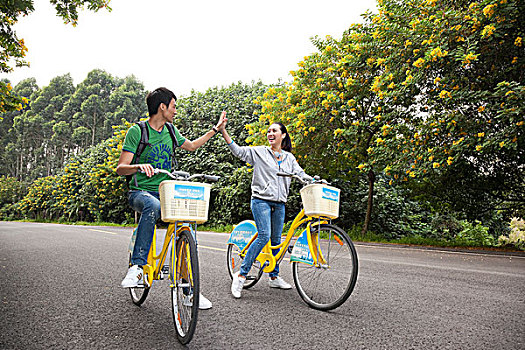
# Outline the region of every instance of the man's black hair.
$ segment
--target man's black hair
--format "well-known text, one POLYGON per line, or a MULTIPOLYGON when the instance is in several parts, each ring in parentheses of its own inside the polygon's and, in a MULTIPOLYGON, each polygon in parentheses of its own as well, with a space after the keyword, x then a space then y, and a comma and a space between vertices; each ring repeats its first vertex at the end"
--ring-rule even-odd
POLYGON ((157 113, 160 105, 162 103, 168 107, 172 99, 178 100, 177 99, 174 93, 170 90, 164 87, 160 87, 151 92, 146 96, 146 100, 148 111, 149 117, 157 113))

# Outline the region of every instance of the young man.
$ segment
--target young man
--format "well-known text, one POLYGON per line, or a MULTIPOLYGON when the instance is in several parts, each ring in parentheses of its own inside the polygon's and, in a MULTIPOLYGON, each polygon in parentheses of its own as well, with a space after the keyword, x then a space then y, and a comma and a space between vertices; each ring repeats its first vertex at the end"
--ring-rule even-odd
MULTIPOLYGON (((141 266, 147 264, 147 257, 152 241, 155 224, 160 217, 160 203, 158 189, 160 182, 169 178, 165 173, 154 176, 154 168, 159 168, 171 171, 171 161, 174 147, 178 145, 185 150, 194 151, 206 143, 225 122, 225 111, 221 114, 218 124, 196 140, 191 141, 183 137, 175 127, 175 144, 165 123, 173 123, 173 119, 176 112, 176 97, 173 92, 165 88, 158 88, 147 95, 146 100, 149 117, 146 124, 149 133, 148 144, 137 160, 133 161, 141 138, 141 131, 139 125, 132 126, 127 132, 116 170, 118 175, 134 175, 130 182, 129 203, 134 210, 142 213, 138 224, 135 244, 131 260, 132 265, 121 284, 125 288, 135 287, 143 283, 143 272, 141 266)), ((211 309, 212 303, 201 295, 199 309, 211 309)))

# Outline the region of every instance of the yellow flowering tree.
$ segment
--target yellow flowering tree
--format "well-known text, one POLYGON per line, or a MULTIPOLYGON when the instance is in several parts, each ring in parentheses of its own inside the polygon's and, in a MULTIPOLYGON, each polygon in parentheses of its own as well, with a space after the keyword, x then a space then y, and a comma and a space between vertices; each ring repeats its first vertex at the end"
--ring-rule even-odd
MULTIPOLYGON (((502 209, 523 210, 525 191, 523 180, 524 130, 524 108, 525 90, 524 81, 525 63, 522 46, 524 13, 519 1, 505 0, 466 1, 428 0, 424 1, 380 1, 380 14, 370 19, 378 24, 380 46, 391 48, 385 57, 387 70, 395 70, 393 82, 400 89, 387 90, 387 96, 410 93, 405 87, 411 86, 418 102, 406 117, 401 128, 396 127, 394 140, 378 150, 377 156, 392 159, 386 163, 385 173, 390 174, 393 181, 412 177, 422 179, 443 179, 454 177, 459 181, 443 187, 444 191, 455 192, 451 201, 459 207, 470 206, 472 213, 479 212, 479 204, 488 203, 480 194, 489 192, 502 209), (456 186, 463 187, 459 192, 456 186)), ((383 74, 384 87, 388 84, 383 74)))
MULTIPOLYGON (((489 184, 492 194, 502 196, 506 192, 514 196, 510 204, 516 208, 523 202, 523 133, 524 65, 522 41, 524 16, 517 1, 506 0, 462 1, 440 0, 379 0, 377 13, 365 13, 363 24, 354 25, 338 40, 329 37, 324 40, 314 39, 318 52, 305 58, 293 73, 293 82, 279 89, 269 91, 256 101, 262 108, 258 122, 249 125, 252 143, 262 142, 268 124, 278 119, 288 125, 303 165, 317 173, 332 173, 348 177, 355 170, 366 174, 369 180, 369 202, 364 230, 370 217, 375 174, 388 176, 391 184, 415 179, 412 183, 424 183, 430 179, 445 178, 450 174, 465 176, 472 172, 478 175, 473 190, 479 194, 483 184, 489 184)), ((452 186, 456 198, 466 198, 464 184, 459 181, 452 186)))

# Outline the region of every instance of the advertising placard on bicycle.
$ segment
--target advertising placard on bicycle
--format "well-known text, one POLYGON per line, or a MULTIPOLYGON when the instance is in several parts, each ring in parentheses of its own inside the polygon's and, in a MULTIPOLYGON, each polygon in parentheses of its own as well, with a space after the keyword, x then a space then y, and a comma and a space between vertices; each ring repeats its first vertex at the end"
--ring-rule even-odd
POLYGON ((310 251, 307 238, 307 230, 305 229, 301 234, 297 240, 293 248, 290 259, 291 262, 300 262, 305 263, 311 265, 314 263, 310 251))
POLYGON ((257 229, 254 221, 247 220, 242 222, 238 225, 235 228, 231 233, 228 243, 235 244, 238 248, 242 250, 250 241, 253 236, 257 233, 257 229))

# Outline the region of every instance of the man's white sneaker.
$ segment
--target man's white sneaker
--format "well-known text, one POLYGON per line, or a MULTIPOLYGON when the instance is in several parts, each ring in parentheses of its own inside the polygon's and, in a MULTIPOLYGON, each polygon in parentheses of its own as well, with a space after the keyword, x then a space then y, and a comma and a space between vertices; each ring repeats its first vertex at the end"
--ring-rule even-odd
POLYGON ((136 265, 132 265, 128 270, 127 274, 121 283, 121 287, 126 288, 131 288, 143 286, 143 270, 140 266, 136 265))
POLYGON ((200 293, 199 300, 199 309, 202 310, 206 310, 212 308, 212 304, 210 300, 205 297, 201 294, 200 293))
POLYGON ((293 288, 292 287, 289 283, 285 282, 282 278, 278 276, 277 278, 273 279, 269 278, 269 286, 272 288, 289 289, 293 288))
MULTIPOLYGON (((200 293, 199 302, 199 309, 202 310, 206 310, 212 308, 212 304, 210 300, 205 297, 201 294, 200 293)), ((193 294, 189 295, 184 295, 183 293, 182 297, 183 305, 189 307, 193 306, 193 294)))
POLYGON ((236 272, 238 273, 234 274, 232 283, 231 288, 232 295, 236 298, 240 298, 241 296, 241 292, 243 288, 244 282, 245 284, 246 279, 242 277, 239 276, 240 272, 236 272))

